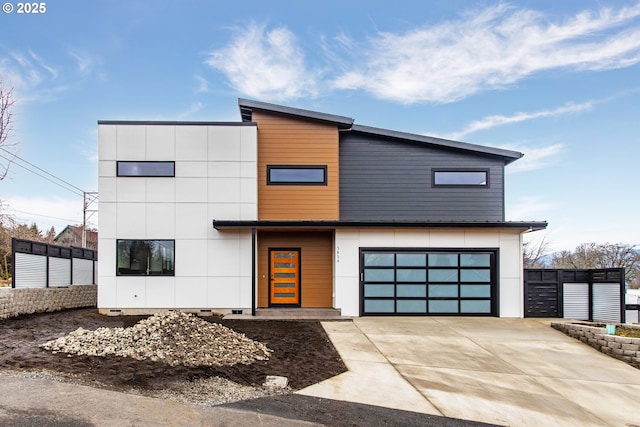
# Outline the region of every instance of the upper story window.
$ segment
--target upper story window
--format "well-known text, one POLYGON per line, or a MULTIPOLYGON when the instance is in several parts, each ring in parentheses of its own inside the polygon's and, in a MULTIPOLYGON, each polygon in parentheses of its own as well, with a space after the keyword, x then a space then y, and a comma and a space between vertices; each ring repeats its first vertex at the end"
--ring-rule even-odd
POLYGON ((117 161, 117 177, 175 177, 175 161, 117 161))
POLYGON ((433 186, 450 186, 473 187, 484 187, 488 186, 488 170, 469 170, 457 169, 455 170, 433 170, 433 176, 432 178, 433 186))
POLYGON ((327 185, 327 165, 267 165, 267 185, 327 185))

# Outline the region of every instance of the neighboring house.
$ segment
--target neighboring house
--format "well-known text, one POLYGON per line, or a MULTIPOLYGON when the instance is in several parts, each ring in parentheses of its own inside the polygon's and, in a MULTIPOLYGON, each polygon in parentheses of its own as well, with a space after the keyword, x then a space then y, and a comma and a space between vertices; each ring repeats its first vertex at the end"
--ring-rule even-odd
MULTIPOLYGON (((53 240, 53 244, 69 247, 73 246, 78 247, 83 247, 82 242, 82 236, 83 226, 77 226, 67 225, 53 240)), ((98 240, 98 232, 89 230, 86 231, 86 248, 88 249, 97 250, 98 240)))
POLYGON ((98 306, 101 312, 150 313, 162 309, 254 313, 257 307, 337 308, 346 316, 377 315, 485 315, 507 317, 523 317, 523 284, 522 233, 545 228, 547 222, 509 222, 504 219, 504 166, 520 158, 522 153, 353 124, 351 118, 241 99, 239 103, 242 122, 177 122, 99 121, 99 151, 100 245, 98 306))

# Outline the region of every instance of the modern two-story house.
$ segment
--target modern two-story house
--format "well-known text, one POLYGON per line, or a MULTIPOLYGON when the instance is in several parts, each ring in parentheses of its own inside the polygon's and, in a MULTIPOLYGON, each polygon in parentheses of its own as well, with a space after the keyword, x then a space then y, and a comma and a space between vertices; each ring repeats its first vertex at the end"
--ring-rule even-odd
POLYGON ((504 167, 523 156, 518 152, 358 125, 351 118, 254 101, 239 99, 240 122, 177 122, 99 121, 99 191, 100 205, 98 303, 101 313, 149 313, 169 309, 198 312, 255 314, 256 309, 282 307, 339 309, 344 316, 387 315, 457 315, 523 317, 522 233, 546 228, 546 222, 505 222, 504 167))

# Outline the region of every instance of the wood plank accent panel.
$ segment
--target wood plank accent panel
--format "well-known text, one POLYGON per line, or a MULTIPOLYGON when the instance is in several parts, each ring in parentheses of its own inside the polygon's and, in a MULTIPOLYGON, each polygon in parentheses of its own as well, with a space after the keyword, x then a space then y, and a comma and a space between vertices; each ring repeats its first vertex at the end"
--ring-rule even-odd
POLYGON ((300 285, 301 307, 316 308, 333 308, 333 232, 272 232, 258 231, 258 308, 268 307, 269 280, 269 248, 301 248, 300 261, 301 268, 300 285))
POLYGON ((253 110, 252 120, 258 123, 258 218, 272 220, 339 220, 339 138, 337 126, 301 119, 295 119, 262 111, 253 110), (268 186, 266 173, 267 165, 327 165, 327 185, 314 186, 306 185, 278 186, 274 185, 268 186))

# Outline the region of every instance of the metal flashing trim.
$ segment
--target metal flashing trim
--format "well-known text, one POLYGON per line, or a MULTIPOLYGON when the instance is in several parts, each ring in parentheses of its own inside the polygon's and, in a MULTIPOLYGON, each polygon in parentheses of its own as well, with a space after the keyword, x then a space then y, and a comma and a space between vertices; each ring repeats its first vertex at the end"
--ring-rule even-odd
POLYGON ((479 145, 427 136, 408 133, 373 127, 353 124, 351 131, 392 138, 405 141, 409 141, 429 144, 439 146, 446 148, 450 148, 467 151, 471 151, 486 154, 499 156, 505 158, 507 164, 508 164, 524 156, 523 153, 515 151, 479 145))
POLYGON ((354 119, 348 117, 330 114, 290 107, 283 106, 275 104, 239 98, 238 103, 243 121, 251 121, 251 113, 253 109, 257 109, 292 116, 300 117, 320 121, 329 122, 337 124, 339 128, 349 128, 353 125, 354 119))
POLYGON ((292 116, 333 123, 338 125, 339 130, 343 130, 371 134, 401 140, 413 142, 425 143, 451 149, 470 151, 490 155, 498 156, 504 158, 506 165, 522 157, 522 153, 515 151, 461 142, 433 137, 402 132, 368 126, 354 124, 354 119, 349 117, 341 116, 285 106, 263 102, 239 98, 238 103, 243 121, 248 122, 252 120, 252 110, 257 109, 292 116))
POLYGON ((203 121, 164 121, 142 120, 138 121, 134 120, 97 120, 98 125, 143 125, 186 126, 257 126, 257 123, 248 121, 238 122, 219 122, 211 121, 213 122, 203 121))
POLYGON ((545 229, 549 223, 545 221, 345 221, 303 220, 299 221, 275 220, 213 220, 213 228, 218 230, 227 229, 253 228, 260 229, 299 229, 303 228, 314 229, 359 228, 503 228, 520 229, 528 231, 535 231, 545 229))

